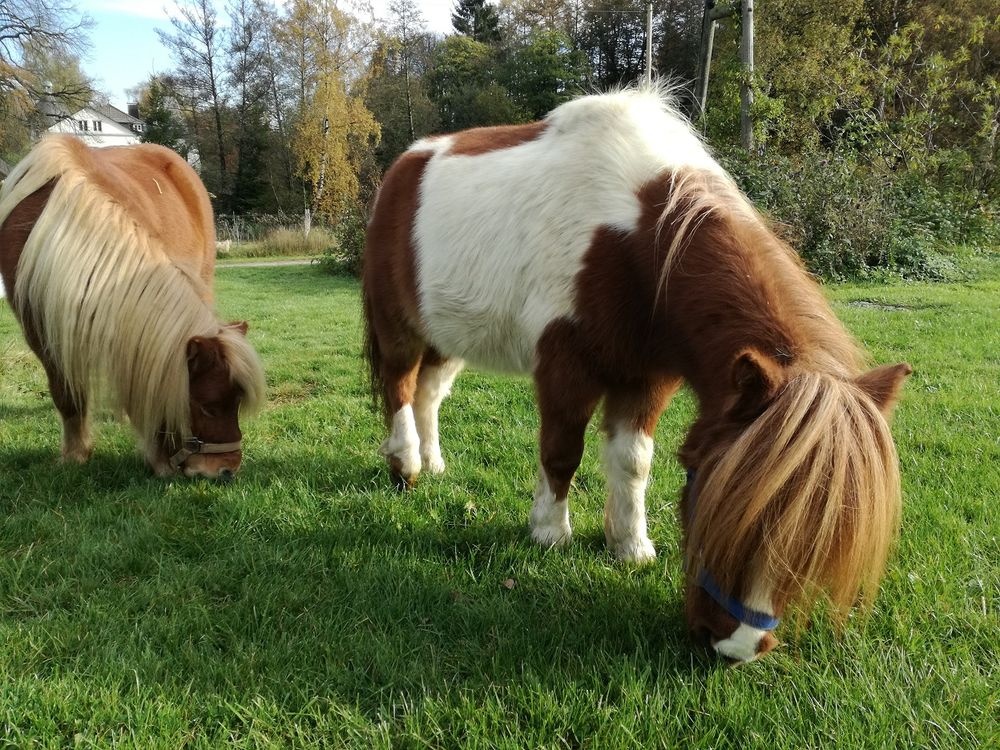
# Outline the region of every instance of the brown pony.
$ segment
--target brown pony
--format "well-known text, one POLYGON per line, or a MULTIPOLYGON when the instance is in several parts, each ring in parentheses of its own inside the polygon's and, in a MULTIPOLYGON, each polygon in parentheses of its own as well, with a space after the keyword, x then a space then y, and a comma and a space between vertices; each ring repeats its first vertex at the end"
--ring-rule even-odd
POLYGON ((15 168, 0 191, 0 272, 28 344, 44 363, 52 397, 63 421, 62 460, 83 463, 92 451, 87 412, 96 400, 105 400, 129 417, 149 465, 158 476, 174 473, 230 478, 242 462, 238 411, 257 408, 263 397, 264 381, 260 360, 246 339, 246 323, 220 324, 211 305, 216 236, 209 197, 194 171, 174 152, 155 145, 91 149, 72 136, 45 137, 15 168))
POLYGON ((582 454, 585 428, 600 400, 606 436, 603 458, 609 486, 605 517, 606 542, 620 558, 641 563, 656 555, 646 532, 644 501, 658 417, 684 381, 696 394, 700 412, 679 454, 689 478, 680 507, 687 567, 686 610, 690 630, 728 658, 746 661, 773 647, 777 619, 793 600, 808 608, 822 590, 843 609, 873 594, 898 524, 900 500, 897 460, 886 417, 910 368, 902 364, 862 372, 862 356, 793 252, 777 238, 659 89, 578 98, 556 109, 543 122, 522 126, 477 129, 418 141, 387 172, 368 228, 363 277, 368 356, 375 395, 384 402, 390 434, 380 448, 398 479, 409 485, 421 470, 443 471, 438 435, 438 408, 465 359, 496 369, 533 373, 541 419, 541 467, 531 514, 532 537, 542 546, 570 540, 567 494, 582 454))

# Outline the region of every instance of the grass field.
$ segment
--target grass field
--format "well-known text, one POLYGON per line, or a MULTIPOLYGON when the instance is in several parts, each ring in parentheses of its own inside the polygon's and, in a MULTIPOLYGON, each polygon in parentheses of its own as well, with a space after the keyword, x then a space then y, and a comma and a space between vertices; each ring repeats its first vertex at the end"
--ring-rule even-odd
POLYGON ((680 395, 660 425, 648 504, 658 563, 636 570, 614 562, 602 545, 603 487, 595 428, 571 495, 576 537, 568 549, 545 552, 529 543, 526 521, 535 474, 537 420, 529 381, 471 372, 461 376, 441 415, 447 474, 422 480, 412 494, 396 494, 376 450, 383 429, 368 403, 361 364, 358 286, 307 267, 220 269, 217 298, 225 316, 250 319, 252 339, 266 361, 271 402, 247 427, 244 472, 230 485, 153 479, 143 468, 126 428, 102 419, 94 459, 83 467, 58 465, 59 429, 40 367, 26 349, 8 308, 0 302, 0 745, 16 747, 424 747, 967 748, 1000 746, 1000 274, 953 285, 840 286, 829 289, 838 313, 881 363, 905 359, 916 367, 894 423, 902 463, 905 508, 901 539, 870 620, 851 623, 840 638, 821 622, 803 633, 782 633, 784 645, 760 662, 733 669, 691 646, 684 632, 675 501, 683 476, 673 454, 693 413, 689 394, 680 395))

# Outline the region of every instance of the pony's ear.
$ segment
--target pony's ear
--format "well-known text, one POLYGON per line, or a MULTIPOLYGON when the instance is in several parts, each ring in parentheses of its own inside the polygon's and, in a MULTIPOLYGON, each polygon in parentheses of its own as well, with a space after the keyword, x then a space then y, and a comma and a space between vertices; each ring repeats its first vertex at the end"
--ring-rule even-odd
POLYGON ((247 321, 234 321, 226 324, 224 327, 234 329, 238 331, 243 335, 246 336, 249 327, 247 321))
POLYGON ((187 344, 187 362, 189 374, 193 376, 209 370, 217 364, 219 354, 217 340, 199 336, 190 338, 187 344))
POLYGON ((736 410, 747 415, 756 416, 777 392, 783 380, 781 368, 775 361, 755 349, 746 348, 737 355, 732 368, 732 380, 738 394, 736 410))
POLYGON ((899 397, 901 388, 905 380, 913 371, 912 367, 906 363, 900 363, 893 365, 886 365, 875 368, 861 375, 854 381, 857 386, 868 395, 883 414, 888 417, 891 413, 899 397))

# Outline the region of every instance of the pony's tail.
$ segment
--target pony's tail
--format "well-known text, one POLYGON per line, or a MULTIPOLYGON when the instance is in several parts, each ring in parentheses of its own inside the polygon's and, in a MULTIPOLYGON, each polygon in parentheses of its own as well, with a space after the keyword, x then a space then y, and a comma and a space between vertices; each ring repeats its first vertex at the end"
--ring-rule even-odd
POLYGON ((373 407, 377 411, 381 412, 384 420, 388 424, 391 417, 385 391, 385 384, 382 374, 382 354, 375 328, 373 308, 373 304, 367 284, 363 284, 364 335, 363 340, 364 354, 368 368, 368 381, 373 407))

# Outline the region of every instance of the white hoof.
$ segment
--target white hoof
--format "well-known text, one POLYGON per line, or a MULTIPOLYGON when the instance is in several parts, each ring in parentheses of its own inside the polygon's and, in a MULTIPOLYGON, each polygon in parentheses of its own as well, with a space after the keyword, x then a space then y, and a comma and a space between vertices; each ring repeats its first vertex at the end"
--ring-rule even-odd
POLYGON ((431 474, 442 474, 445 470, 446 466, 444 461, 440 454, 435 455, 427 455, 422 457, 423 470, 431 474))
POLYGON ((550 548, 569 544, 572 538, 572 529, 567 525, 539 525, 532 527, 532 539, 538 544, 544 548, 550 548))
POLYGON ((608 545, 617 559, 621 561, 637 565, 646 564, 655 560, 656 556, 655 547, 648 538, 644 537, 617 542, 608 541, 608 545))

